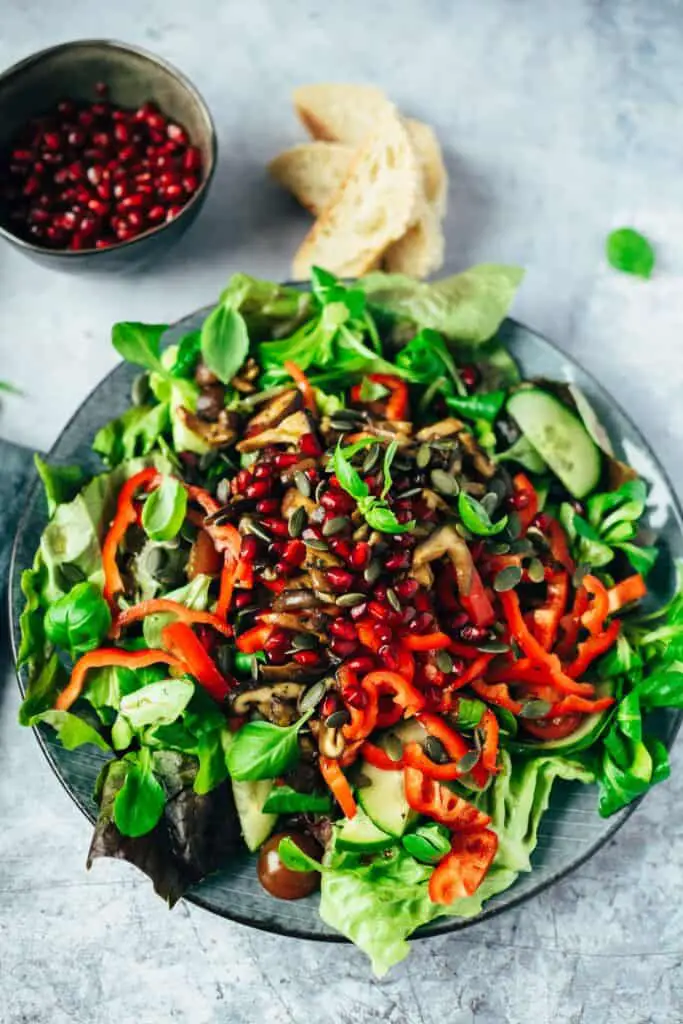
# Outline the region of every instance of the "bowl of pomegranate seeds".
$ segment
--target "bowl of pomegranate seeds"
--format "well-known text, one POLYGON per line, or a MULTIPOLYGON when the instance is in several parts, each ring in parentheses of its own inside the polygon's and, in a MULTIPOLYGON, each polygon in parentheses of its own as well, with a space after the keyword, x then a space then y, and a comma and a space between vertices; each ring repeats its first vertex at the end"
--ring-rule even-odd
POLYGON ((0 235, 39 263, 60 269, 122 269, 158 256, 182 236, 198 214, 208 190, 216 162, 216 136, 209 110, 196 89, 181 73, 161 59, 127 44, 96 39, 58 45, 29 57, 0 75, 0 103, 4 112, 0 132, 0 235))

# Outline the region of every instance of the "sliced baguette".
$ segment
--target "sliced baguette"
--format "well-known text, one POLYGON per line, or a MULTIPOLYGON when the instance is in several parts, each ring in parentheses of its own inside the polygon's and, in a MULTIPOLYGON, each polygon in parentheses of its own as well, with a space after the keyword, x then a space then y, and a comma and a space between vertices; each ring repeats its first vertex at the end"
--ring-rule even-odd
POLYGON ((354 148, 343 143, 314 141, 294 146, 275 157, 269 164, 269 172, 276 181, 293 194, 296 199, 314 215, 318 216, 338 191, 346 177, 353 158, 354 148))
POLYGON ((293 261, 293 274, 296 279, 306 279, 312 265, 318 265, 342 275, 357 276, 368 271, 392 243, 401 237, 414 222, 422 193, 421 173, 413 145, 397 112, 392 107, 381 116, 373 132, 359 148, 352 160, 346 179, 306 236, 293 261))
POLYGON ((302 86, 294 90, 293 99, 296 112, 305 127, 314 139, 326 141, 340 141, 357 146, 374 130, 378 122, 394 110, 393 104, 379 88, 369 85, 334 83, 319 83, 302 86))
POLYGON ((390 246, 384 255, 383 266, 388 272, 404 274, 419 279, 428 276, 441 268, 444 260, 445 242, 440 219, 433 205, 423 200, 420 215, 414 225, 409 228, 404 235, 390 246))
POLYGON ((429 125, 414 119, 406 119, 406 125, 421 163, 423 174, 425 194, 428 201, 434 208, 440 218, 446 214, 447 204, 448 177, 442 154, 442 150, 434 129, 429 125))

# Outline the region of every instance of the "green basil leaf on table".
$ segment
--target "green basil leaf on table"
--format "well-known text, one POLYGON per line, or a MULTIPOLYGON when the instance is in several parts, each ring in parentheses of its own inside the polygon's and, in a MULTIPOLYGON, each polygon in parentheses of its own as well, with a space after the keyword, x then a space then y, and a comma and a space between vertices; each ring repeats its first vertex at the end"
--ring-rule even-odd
POLYGON ((48 514, 50 518, 58 505, 72 500, 87 481, 87 474, 81 466, 72 466, 50 465, 36 454, 33 459, 44 488, 48 509, 48 514))
POLYGON ((422 825, 414 831, 403 836, 402 841, 403 848, 418 861, 429 864, 435 864, 450 852, 451 847, 449 830, 443 826, 438 824, 422 825))
POLYGON ((162 374, 166 372, 162 366, 160 352, 160 344, 162 336, 168 329, 168 325, 158 325, 135 322, 121 322, 114 325, 112 329, 112 343, 117 352, 127 361, 144 367, 149 370, 162 374))
POLYGON ((120 833, 125 836, 138 837, 151 831, 158 823, 163 813, 166 800, 164 789, 152 769, 151 751, 143 747, 136 754, 128 756, 125 760, 127 766, 125 780, 114 801, 113 810, 113 819, 120 833))
POLYGON ((302 851, 293 838, 286 836, 280 842, 278 846, 278 853, 283 865, 290 870, 298 872, 309 872, 312 870, 323 873, 324 869, 320 863, 302 851))
POLYGON ((99 646, 111 627, 111 615, 109 607, 97 586, 87 581, 76 585, 65 595, 50 605, 45 615, 45 632, 50 641, 76 657, 99 646))
POLYGON ((240 312, 228 306, 221 304, 208 315, 201 328, 201 352, 205 363, 222 383, 228 384, 241 368, 249 353, 249 336, 245 321, 240 312))
POLYGON ((608 236, 606 242, 606 253, 609 264, 617 270, 646 279, 650 278, 655 264, 655 254, 651 244, 642 234, 631 228, 625 227, 612 231, 608 236))
POLYGON ((142 526, 148 536, 155 541, 168 541, 176 537, 184 522, 187 511, 187 493, 184 487, 176 478, 169 476, 164 476, 161 485, 150 493, 143 506, 142 517, 142 526))
POLYGON ((284 814, 301 813, 317 813, 324 814, 330 812, 332 806, 330 797, 326 794, 315 794, 298 792, 288 785, 273 786, 262 809, 262 813, 284 814))
POLYGON ((230 775, 238 781, 274 778, 284 774, 297 764, 299 757, 298 732, 316 709, 312 708, 294 724, 288 727, 281 727, 265 721, 247 722, 234 736, 233 741, 227 754, 227 762, 230 775))
POLYGON ((471 533, 480 536, 493 536, 501 532, 507 524, 509 518, 505 513, 498 521, 492 522, 484 506, 465 491, 460 491, 458 498, 458 511, 463 524, 471 533))

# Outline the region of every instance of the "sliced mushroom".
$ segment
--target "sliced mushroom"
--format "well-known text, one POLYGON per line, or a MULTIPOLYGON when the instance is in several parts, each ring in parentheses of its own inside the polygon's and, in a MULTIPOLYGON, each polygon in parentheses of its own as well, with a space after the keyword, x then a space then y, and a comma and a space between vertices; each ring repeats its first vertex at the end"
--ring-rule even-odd
POLYGON ((319 751, 322 756, 330 758, 339 758, 344 751, 345 747, 345 742, 341 728, 330 728, 321 722, 317 737, 319 751))
POLYGON ((495 465, 481 449, 473 435, 468 430, 464 430, 459 434, 459 439, 467 455, 471 458, 472 464, 477 472, 486 479, 489 479, 495 475, 496 469, 495 465))
POLYGON ((183 406, 179 406, 176 411, 178 416, 187 429, 201 438, 212 448, 223 448, 233 443, 237 437, 237 418, 235 414, 225 409, 221 410, 215 422, 208 422, 191 412, 183 406))
POLYGON ((413 554, 413 574, 423 566, 444 556, 449 558, 454 568, 460 593, 468 594, 471 583, 473 567, 472 557, 465 541, 452 526, 447 525, 436 530, 416 548, 413 554))
POLYGON ((301 408, 302 402, 300 393, 296 390, 289 390, 269 400, 249 421, 246 428, 246 436, 251 436, 276 427, 289 416, 301 408))
POLYGON ((426 563, 417 567, 412 568, 411 575, 420 585, 426 589, 431 589, 434 584, 434 575, 429 564, 426 563))
POLYGON ((424 427, 415 435, 418 442, 427 442, 455 436, 463 429, 463 422, 454 417, 449 417, 424 427))
POLYGON ((282 500, 281 511, 284 518, 288 519, 297 508, 303 507, 309 516, 316 508, 316 504, 314 500, 303 495, 295 486, 287 490, 282 500))
POLYGON ((462 490, 474 497, 479 498, 486 494, 487 490, 486 486, 482 483, 477 481, 466 481, 462 483, 462 490))
POLYGON ((258 450, 273 444, 283 444, 298 445, 303 435, 310 432, 310 423, 304 411, 297 411, 283 419, 276 427, 265 429, 258 433, 246 437, 236 445, 237 450, 244 453, 258 450))
POLYGON ((260 370, 256 361, 253 357, 249 357, 246 362, 237 375, 232 378, 231 385, 238 391, 243 394, 250 394, 255 392, 256 388, 256 380, 259 376, 260 370))
POLYGON ((440 511, 449 512, 450 508, 446 500, 434 491, 428 488, 423 488, 422 497, 428 508, 434 511, 438 510, 440 511))
POLYGON ((262 686, 237 693, 232 700, 232 710, 239 715, 245 715, 256 706, 269 701, 274 697, 284 700, 296 701, 304 688, 304 684, 290 681, 276 683, 272 685, 262 686))
POLYGON ((303 614, 297 615, 290 612, 273 611, 261 613, 260 622, 280 628, 300 633, 304 632, 311 633, 319 639, 325 639, 326 635, 319 622, 316 616, 303 614))
POLYGON ((282 593, 275 597, 272 603, 272 608, 274 612, 287 612, 307 610, 318 607, 320 602, 310 588, 298 587, 290 590, 290 582, 288 579, 288 587, 282 593))
POLYGON ((287 681, 304 683, 309 681, 319 673, 318 669, 311 670, 292 661, 279 665, 264 665, 260 666, 260 675, 265 682, 272 683, 287 681))

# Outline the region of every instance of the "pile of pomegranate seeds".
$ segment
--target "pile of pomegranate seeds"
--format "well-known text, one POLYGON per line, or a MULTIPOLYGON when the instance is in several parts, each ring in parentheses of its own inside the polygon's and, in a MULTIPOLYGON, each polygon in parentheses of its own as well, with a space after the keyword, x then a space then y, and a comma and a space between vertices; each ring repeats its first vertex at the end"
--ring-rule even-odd
POLYGON ((92 103, 63 100, 51 111, 30 121, 18 134, 10 148, 0 160, 0 206, 4 223, 18 236, 52 249, 81 250, 114 246, 178 216, 201 183, 202 161, 200 151, 190 143, 184 127, 172 122, 150 101, 134 111, 117 107, 108 101, 106 85, 97 85, 98 99, 92 103))

